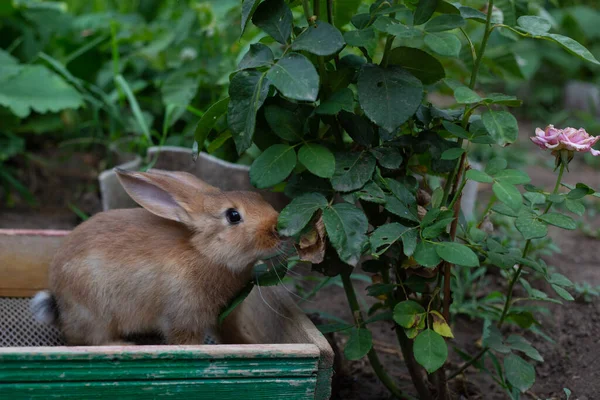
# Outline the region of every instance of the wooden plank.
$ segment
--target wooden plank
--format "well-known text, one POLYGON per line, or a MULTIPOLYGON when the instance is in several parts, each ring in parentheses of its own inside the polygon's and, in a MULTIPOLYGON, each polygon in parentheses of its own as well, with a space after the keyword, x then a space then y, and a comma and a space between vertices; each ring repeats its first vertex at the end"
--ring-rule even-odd
POLYGON ((80 347, 20 348, 16 351, 9 348, 0 349, 0 382, 29 382, 102 381, 180 379, 275 377, 312 377, 316 375, 319 353, 317 346, 305 344, 297 345, 253 345, 157 346, 132 346, 118 347, 114 346, 80 347))
POLYGON ((306 400, 315 398, 314 390, 316 378, 287 378, 281 379, 271 378, 184 380, 160 381, 136 381, 79 383, 75 382, 23 384, 22 383, 4 384, 0 383, 0 398, 15 400, 59 398, 64 399, 110 399, 128 400, 153 399, 165 397, 172 399, 217 399, 221 400, 240 399, 272 400, 285 398, 287 400, 306 400))

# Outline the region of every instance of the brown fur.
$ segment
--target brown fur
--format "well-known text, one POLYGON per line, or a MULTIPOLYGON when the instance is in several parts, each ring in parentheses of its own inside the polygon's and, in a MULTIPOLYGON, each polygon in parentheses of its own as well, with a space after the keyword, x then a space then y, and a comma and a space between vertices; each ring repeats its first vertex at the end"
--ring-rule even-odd
POLYGON ((50 291, 56 300, 59 312, 59 324, 69 344, 98 345, 118 342, 128 334, 160 331, 170 344, 202 344, 205 330, 214 326, 219 312, 247 282, 256 261, 277 251, 280 241, 275 229, 278 214, 260 195, 250 192, 222 192, 189 174, 158 171, 144 173, 119 171, 118 175, 125 189, 144 209, 122 209, 99 213, 76 228, 58 251, 50 267, 50 291), (225 211, 230 208, 236 208, 242 216, 242 222, 233 226, 226 220, 225 211))

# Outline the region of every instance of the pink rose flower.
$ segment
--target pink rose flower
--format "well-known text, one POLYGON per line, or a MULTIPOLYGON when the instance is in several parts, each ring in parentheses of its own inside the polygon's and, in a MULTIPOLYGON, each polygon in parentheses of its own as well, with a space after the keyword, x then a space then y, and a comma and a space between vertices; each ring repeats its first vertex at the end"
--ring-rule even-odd
POLYGON ((600 140, 600 136, 591 136, 583 128, 577 129, 569 127, 562 129, 556 129, 552 124, 544 129, 536 128, 536 136, 530 138, 531 141, 543 149, 551 149, 553 152, 563 150, 582 152, 589 152, 595 156, 600 155, 600 151, 591 147, 600 140))

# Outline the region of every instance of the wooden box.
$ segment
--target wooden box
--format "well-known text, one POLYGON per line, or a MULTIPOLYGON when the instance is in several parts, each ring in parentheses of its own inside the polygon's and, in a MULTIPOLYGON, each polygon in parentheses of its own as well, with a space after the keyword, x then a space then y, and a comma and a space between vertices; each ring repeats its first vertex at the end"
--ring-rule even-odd
POLYGON ((151 399, 163 397, 174 399, 326 399, 330 398, 333 352, 327 341, 280 287, 255 289, 236 311, 236 328, 248 344, 180 346, 107 346, 85 347, 48 346, 57 335, 50 328, 36 323, 26 311, 14 312, 12 304, 26 304, 26 299, 47 286, 47 268, 53 255, 68 231, 48 231, 0 230, 0 300, 4 306, 0 311, 0 345, 5 346, 23 343, 17 347, 0 347, 0 399, 70 398, 75 399, 109 398, 118 399, 151 399))

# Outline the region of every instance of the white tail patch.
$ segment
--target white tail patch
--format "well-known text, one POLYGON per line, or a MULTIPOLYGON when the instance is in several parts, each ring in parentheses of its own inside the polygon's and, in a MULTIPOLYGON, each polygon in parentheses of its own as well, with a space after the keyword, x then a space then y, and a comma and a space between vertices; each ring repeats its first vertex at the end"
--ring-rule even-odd
POLYGON ((41 291, 36 294, 32 299, 30 303, 30 310, 33 315, 38 322, 46 324, 52 324, 56 322, 58 315, 58 311, 56 305, 55 299, 49 291, 41 291))

